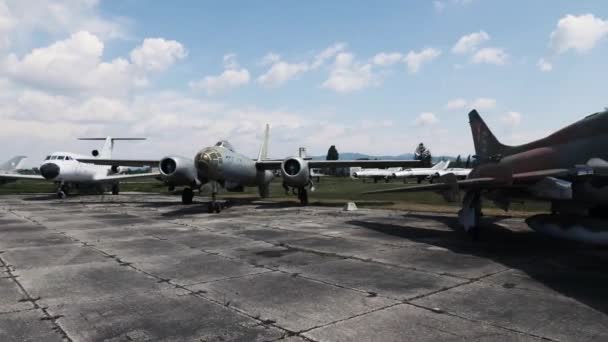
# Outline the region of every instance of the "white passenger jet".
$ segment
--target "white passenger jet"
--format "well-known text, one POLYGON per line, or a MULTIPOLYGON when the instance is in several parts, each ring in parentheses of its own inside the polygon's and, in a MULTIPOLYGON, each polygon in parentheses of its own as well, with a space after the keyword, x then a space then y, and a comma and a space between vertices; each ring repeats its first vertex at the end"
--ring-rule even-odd
MULTIPOLYGON (((109 188, 114 196, 119 193, 119 181, 127 179, 150 177, 161 175, 157 172, 153 172, 129 175, 119 174, 120 170, 115 166, 109 166, 95 165, 91 163, 84 163, 77 160, 90 157, 68 152, 54 152, 47 156, 39 167, 40 175, 27 175, 5 172, 0 172, 0 182, 21 180, 50 181, 54 182, 57 186, 56 194, 58 198, 65 198, 72 189, 79 189, 92 188, 98 192, 103 193, 109 188)), ((104 138, 81 138, 78 140, 99 140, 106 141, 101 151, 93 150, 92 155, 96 158, 111 159, 114 141, 125 140, 146 140, 143 138, 117 138, 108 137, 104 138)))

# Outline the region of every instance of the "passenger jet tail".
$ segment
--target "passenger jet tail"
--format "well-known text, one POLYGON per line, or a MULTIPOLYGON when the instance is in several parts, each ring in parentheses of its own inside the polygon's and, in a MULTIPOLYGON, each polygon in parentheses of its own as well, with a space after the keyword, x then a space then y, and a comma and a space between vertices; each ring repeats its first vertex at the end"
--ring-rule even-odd
POLYGON ((146 140, 146 138, 115 138, 109 136, 105 138, 80 138, 77 140, 96 141, 105 141, 104 145, 102 148, 101 152, 94 150, 92 152, 93 156, 102 159, 111 159, 114 145, 114 141, 139 141, 146 140))

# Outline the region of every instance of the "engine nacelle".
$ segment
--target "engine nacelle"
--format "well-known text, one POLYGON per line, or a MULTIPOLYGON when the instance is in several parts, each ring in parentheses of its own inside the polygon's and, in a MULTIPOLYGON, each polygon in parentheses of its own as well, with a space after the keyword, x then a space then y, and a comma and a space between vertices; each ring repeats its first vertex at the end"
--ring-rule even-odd
POLYGON ((99 151, 97 150, 92 150, 91 154, 92 154, 93 157, 98 157, 99 155, 99 151))
POLYGON ((122 171, 120 167, 121 166, 116 165, 112 165, 111 168, 112 173, 120 173, 122 171))
POLYGON ((197 176, 197 171, 194 164, 194 160, 179 156, 166 156, 159 163, 159 170, 166 183, 176 186, 177 185, 184 185, 189 186, 201 184, 197 176))
POLYGON ((292 187, 300 188, 308 186, 310 183, 310 170, 307 161, 301 158, 297 157, 291 157, 284 160, 281 165, 281 175, 285 184, 292 187))

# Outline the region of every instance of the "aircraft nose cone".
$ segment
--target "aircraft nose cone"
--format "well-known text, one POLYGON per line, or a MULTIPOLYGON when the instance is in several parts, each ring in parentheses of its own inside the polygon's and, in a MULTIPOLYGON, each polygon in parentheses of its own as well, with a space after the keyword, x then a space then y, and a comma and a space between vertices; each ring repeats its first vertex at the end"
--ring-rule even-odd
POLYGON ((60 171, 60 167, 56 164, 52 163, 48 163, 43 165, 40 167, 40 172, 42 176, 46 179, 50 180, 55 178, 59 175, 60 171))

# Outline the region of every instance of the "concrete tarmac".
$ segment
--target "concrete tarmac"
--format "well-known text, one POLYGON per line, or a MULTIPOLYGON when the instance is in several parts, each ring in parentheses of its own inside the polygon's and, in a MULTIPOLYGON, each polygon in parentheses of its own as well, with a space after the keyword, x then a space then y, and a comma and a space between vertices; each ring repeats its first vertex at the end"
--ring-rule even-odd
POLYGON ((177 197, 131 194, 115 196, 82 196, 60 201, 46 195, 0 196, 0 341, 519 341, 608 341, 608 249, 551 239, 530 231, 521 220, 507 217, 485 217, 479 242, 473 242, 457 228, 455 215, 375 210, 345 212, 333 207, 304 207, 266 202, 247 202, 232 206, 219 214, 208 214, 204 204, 181 205, 177 197))

